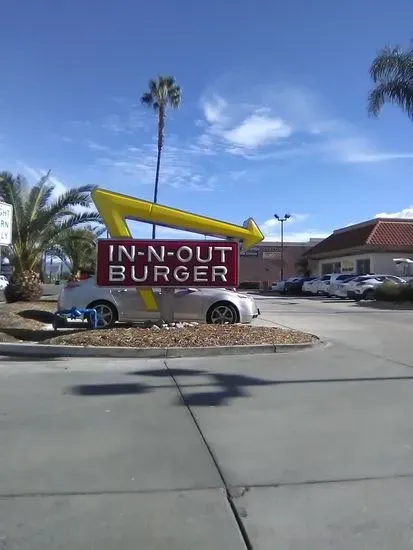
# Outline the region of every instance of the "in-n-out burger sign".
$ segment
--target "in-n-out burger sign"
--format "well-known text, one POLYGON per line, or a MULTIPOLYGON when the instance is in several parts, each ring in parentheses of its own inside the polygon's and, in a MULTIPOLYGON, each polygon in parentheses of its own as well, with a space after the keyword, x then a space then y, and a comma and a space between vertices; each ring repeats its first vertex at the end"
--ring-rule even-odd
POLYGON ((238 286, 238 243, 226 241, 174 241, 122 239, 105 239, 98 241, 97 254, 97 284, 101 286, 166 287, 192 286, 205 287, 238 286))

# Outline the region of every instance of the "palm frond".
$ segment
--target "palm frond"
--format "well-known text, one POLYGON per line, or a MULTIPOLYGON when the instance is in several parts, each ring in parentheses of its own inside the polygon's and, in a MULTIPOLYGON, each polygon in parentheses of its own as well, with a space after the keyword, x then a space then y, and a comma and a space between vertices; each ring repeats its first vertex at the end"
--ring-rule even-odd
POLYGON ((394 79, 413 80, 413 50, 404 51, 398 48, 392 48, 386 47, 375 58, 370 68, 370 75, 374 83, 389 79, 393 80, 394 79))
POLYGON ((399 106, 402 110, 406 112, 409 118, 413 119, 413 49, 403 50, 399 48, 394 48, 386 47, 376 56, 370 68, 370 75, 375 86, 370 92, 368 98, 368 111, 371 116, 378 116, 384 104, 389 103, 399 106))
POLYGON ((142 95, 141 99, 141 103, 144 105, 148 106, 152 106, 152 105, 154 101, 154 97, 150 92, 146 92, 142 95))
POLYGON ((369 93, 368 100, 368 113, 373 116, 378 116, 384 104, 389 103, 394 104, 402 108, 413 121, 413 84, 397 80, 393 80, 378 85, 369 93))
POLYGON ((32 221, 36 216, 39 210, 45 207, 49 202, 52 195, 55 186, 49 183, 50 169, 39 181, 38 183, 31 188, 28 199, 25 206, 25 215, 28 220, 32 221))

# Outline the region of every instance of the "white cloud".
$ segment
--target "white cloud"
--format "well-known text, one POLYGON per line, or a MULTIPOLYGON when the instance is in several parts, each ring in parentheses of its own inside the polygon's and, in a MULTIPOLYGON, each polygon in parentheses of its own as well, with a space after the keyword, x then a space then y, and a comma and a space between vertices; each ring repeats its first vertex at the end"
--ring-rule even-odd
MULTIPOLYGON (((317 229, 309 229, 305 228, 292 231, 290 229, 291 225, 300 225, 308 220, 310 216, 307 214, 302 214, 298 213, 296 214, 292 214, 290 218, 284 223, 284 240, 287 242, 306 242, 311 238, 315 238, 319 239, 327 237, 330 234, 325 231, 317 229)), ((273 217, 260 224, 260 228, 265 237, 264 240, 269 241, 280 241, 280 222, 273 217)))
POLYGON ((198 139, 195 152, 210 154, 218 149, 235 154, 243 154, 245 149, 256 149, 284 139, 290 136, 293 130, 290 125, 265 105, 239 102, 229 102, 220 95, 212 94, 210 98, 202 97, 201 106, 205 120, 203 124, 197 121, 197 127, 203 127, 203 131, 198 139))
MULTIPOLYGON (((155 144, 148 145, 140 147, 127 147, 117 151, 112 151, 111 157, 102 157, 97 160, 97 164, 108 172, 113 180, 132 180, 134 185, 153 185, 155 176, 156 166, 157 149, 155 144)), ((168 144, 163 150, 160 177, 160 187, 165 185, 177 189, 186 189, 196 191, 210 191, 214 189, 215 183, 214 178, 208 174, 194 163, 192 158, 185 149, 168 144)))
POLYGON ((60 180, 54 176, 50 176, 49 178, 50 184, 51 182, 54 186, 53 197, 57 198, 68 191, 68 187, 60 180))
POLYGON ((370 140, 358 134, 357 129, 343 125, 341 131, 341 135, 337 134, 331 137, 326 143, 324 147, 324 155, 326 160, 331 160, 347 164, 355 164, 374 163, 413 158, 413 152, 385 152, 381 150, 370 140))
POLYGON ((90 149, 97 151, 108 151, 109 149, 107 146, 97 143, 91 140, 86 140, 85 143, 90 149))
POLYGON ((375 153, 360 152, 349 156, 347 161, 350 163, 372 163, 388 161, 394 160, 411 159, 413 158, 413 152, 409 152, 403 153, 404 152, 386 153, 377 152, 375 153))
POLYGON ((220 96, 214 95, 211 100, 205 100, 202 104, 203 109, 205 118, 208 123, 212 125, 223 125, 227 122, 227 118, 224 113, 228 106, 227 102, 222 98, 220 96))
POLYGON ((290 136, 293 132, 292 128, 281 119, 269 117, 253 114, 245 119, 241 124, 228 131, 224 132, 223 135, 229 142, 233 144, 252 148, 261 146, 290 136))
MULTIPOLYGON (((265 236, 277 234, 279 237, 280 231, 280 222, 274 217, 272 217, 260 224, 260 228, 262 232, 265 236)), ((309 218, 309 214, 301 214, 290 214, 291 217, 284 223, 284 229, 288 228, 289 225, 299 223, 305 221, 309 218)), ((281 213, 280 216, 285 214, 281 213)))
POLYGON ((193 151, 200 154, 230 153, 249 160, 266 161, 273 159, 291 159, 297 157, 310 157, 321 161, 348 164, 362 164, 413 159, 413 151, 384 151, 374 139, 362 134, 357 127, 331 113, 324 99, 312 91, 299 86, 249 86, 243 90, 237 89, 236 96, 232 92, 225 95, 214 92, 204 96, 201 101, 204 117, 203 123, 197 123, 203 129, 193 151))
MULTIPOLYGON (((295 232, 286 232, 284 235, 284 242, 302 242, 306 243, 312 239, 323 239, 329 236, 330 233, 321 230, 313 229, 309 229, 305 231, 295 232)), ((263 240, 267 241, 280 241, 280 234, 277 235, 270 235, 263 240)))
POLYGON ((398 218, 402 219, 409 218, 407 219, 413 218, 413 206, 412 206, 405 208, 397 212, 382 212, 375 215, 376 218, 398 218))
POLYGON ((110 114, 105 117, 102 123, 103 128, 115 134, 135 134, 138 129, 143 129, 147 127, 147 123, 144 117, 145 114, 141 108, 140 110, 134 109, 129 109, 126 113, 120 114, 110 114))

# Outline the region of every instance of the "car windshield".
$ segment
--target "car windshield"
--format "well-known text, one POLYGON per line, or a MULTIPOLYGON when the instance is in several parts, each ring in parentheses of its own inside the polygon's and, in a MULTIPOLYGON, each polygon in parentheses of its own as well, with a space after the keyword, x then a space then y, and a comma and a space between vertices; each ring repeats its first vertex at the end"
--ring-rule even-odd
POLYGON ((344 284, 347 284, 357 279, 355 278, 357 277, 351 276, 353 277, 346 278, 346 279, 341 281, 343 285, 344 284))

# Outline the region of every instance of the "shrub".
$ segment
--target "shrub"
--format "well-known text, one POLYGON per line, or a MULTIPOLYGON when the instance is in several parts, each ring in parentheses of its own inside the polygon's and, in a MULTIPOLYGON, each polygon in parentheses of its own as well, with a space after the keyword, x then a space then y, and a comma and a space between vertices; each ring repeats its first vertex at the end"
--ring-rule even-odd
POLYGON ((406 302, 413 301, 413 286, 408 284, 398 284, 391 282, 385 282, 378 287, 375 291, 375 296, 376 300, 385 301, 402 302, 406 302))
POLYGON ((244 281, 246 282, 241 282, 239 285, 239 289, 250 290, 259 290, 260 286, 260 282, 248 281, 244 281))

